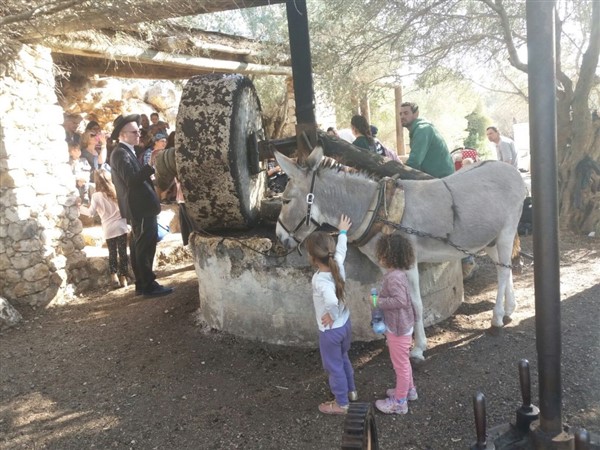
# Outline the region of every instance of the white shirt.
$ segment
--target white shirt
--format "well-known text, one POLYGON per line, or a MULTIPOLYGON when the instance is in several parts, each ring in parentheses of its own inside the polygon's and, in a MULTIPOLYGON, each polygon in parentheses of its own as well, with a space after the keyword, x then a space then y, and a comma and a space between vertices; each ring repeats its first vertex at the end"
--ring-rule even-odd
POLYGON ((513 140, 507 137, 500 136, 500 141, 496 144, 497 160, 508 163, 512 165, 516 168, 518 168, 518 164, 517 151, 513 140))
MULTIPOLYGON (((342 327, 347 321, 350 315, 348 307, 343 303, 339 302, 335 290, 335 282, 331 272, 323 272, 317 271, 312 277, 313 300, 317 323, 318 327, 320 331, 325 331, 330 329, 342 327), (324 327, 321 323, 321 318, 328 312, 334 321, 332 327, 324 327)), ((344 264, 347 248, 347 238, 346 234, 339 234, 334 258, 338 265, 341 277, 345 280, 345 273, 344 264)))
POLYGON ((80 213, 93 217, 97 211, 100 217, 104 234, 104 238, 108 239, 120 236, 127 233, 128 229, 126 219, 122 218, 119 209, 117 202, 108 198, 103 192, 96 192, 92 195, 90 207, 88 208, 84 206, 80 207, 80 213))

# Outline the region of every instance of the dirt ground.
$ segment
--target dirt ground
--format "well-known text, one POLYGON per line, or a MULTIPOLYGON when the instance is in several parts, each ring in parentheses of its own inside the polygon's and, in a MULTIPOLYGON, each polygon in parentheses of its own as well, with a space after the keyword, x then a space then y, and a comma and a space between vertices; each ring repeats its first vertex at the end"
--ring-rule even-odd
MULTIPOLYGON (((185 265, 166 265, 158 272, 165 284, 176 286, 175 295, 149 300, 134 296, 133 288, 95 292, 66 305, 40 310, 21 310, 26 320, 20 326, 0 334, 0 449, 340 449, 344 417, 321 416, 316 405, 330 396, 317 349, 301 349, 266 345, 203 329, 194 322, 198 301, 197 278, 190 262, 185 265)), ((426 362, 414 369, 419 395, 406 416, 376 415, 381 449, 465 449, 475 441, 472 396, 477 390, 486 393, 488 425, 492 426, 514 420, 515 411, 521 404, 516 363, 522 358, 530 360, 533 404, 538 404, 537 362, 534 323, 533 266, 527 259, 524 271, 515 280, 518 308, 511 322, 497 338, 484 333, 490 322, 495 292, 495 269, 487 258, 478 258, 479 270, 473 279, 465 284, 466 299, 455 316, 427 330, 429 345, 426 362)), ((600 240, 562 235, 561 240, 562 358, 563 422, 600 433, 600 240)), ((370 343, 354 343, 351 352, 361 402, 381 398, 395 380, 384 341, 370 343)), ((523 239, 524 252, 533 253, 530 237, 523 239)))

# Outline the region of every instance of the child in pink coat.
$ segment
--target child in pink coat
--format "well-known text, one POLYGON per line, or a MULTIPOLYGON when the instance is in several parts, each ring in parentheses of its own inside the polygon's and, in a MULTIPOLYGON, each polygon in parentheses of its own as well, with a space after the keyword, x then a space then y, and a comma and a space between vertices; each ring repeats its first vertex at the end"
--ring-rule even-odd
POLYGON ((387 269, 384 275, 377 306, 383 310, 386 327, 385 334, 393 367, 396 374, 396 388, 388 389, 386 399, 376 401, 375 405, 378 410, 387 414, 406 414, 408 410, 408 401, 416 400, 418 396, 414 385, 409 354, 412 342, 412 338, 415 316, 409 289, 409 283, 405 272, 415 263, 414 253, 410 242, 398 233, 390 235, 383 235, 377 243, 376 250, 376 255, 381 266, 387 269))

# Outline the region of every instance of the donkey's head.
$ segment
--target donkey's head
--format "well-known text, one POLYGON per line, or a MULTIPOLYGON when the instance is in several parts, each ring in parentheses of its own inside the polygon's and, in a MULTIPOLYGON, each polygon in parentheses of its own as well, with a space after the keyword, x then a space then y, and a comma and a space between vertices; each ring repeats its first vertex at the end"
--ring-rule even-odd
POLYGON ((282 169, 290 178, 282 197, 283 205, 277 222, 276 233, 279 239, 286 248, 293 248, 300 244, 321 224, 319 207, 315 201, 314 191, 318 168, 323 158, 323 151, 321 147, 316 147, 309 156, 304 167, 300 166, 294 161, 278 152, 274 152, 276 159, 282 169))

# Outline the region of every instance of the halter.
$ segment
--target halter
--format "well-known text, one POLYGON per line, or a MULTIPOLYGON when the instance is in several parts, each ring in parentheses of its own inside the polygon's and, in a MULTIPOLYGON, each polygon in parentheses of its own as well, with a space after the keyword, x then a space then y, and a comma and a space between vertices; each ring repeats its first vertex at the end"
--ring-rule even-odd
POLYGON ((304 240, 299 240, 294 234, 304 225, 308 227, 311 223, 315 224, 318 228, 321 224, 312 218, 311 211, 312 206, 314 202, 315 195, 313 194, 317 171, 316 169, 313 173, 311 184, 309 192, 306 197, 307 209, 305 218, 300 220, 300 221, 291 233, 278 217, 277 221, 282 228, 288 233, 288 236, 295 240, 298 248, 304 240))

